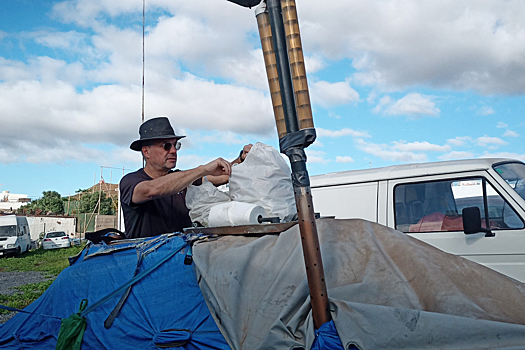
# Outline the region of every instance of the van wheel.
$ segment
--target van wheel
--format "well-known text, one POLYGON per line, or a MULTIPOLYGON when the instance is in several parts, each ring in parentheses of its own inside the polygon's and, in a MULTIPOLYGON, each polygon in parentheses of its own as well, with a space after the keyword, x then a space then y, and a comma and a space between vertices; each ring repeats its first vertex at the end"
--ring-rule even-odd
POLYGON ((18 247, 16 253, 15 252, 15 257, 19 258, 21 255, 21 249, 22 248, 18 247))
POLYGON ((29 252, 31 247, 29 246, 31 245, 27 245, 26 253, 27 252, 29 252))

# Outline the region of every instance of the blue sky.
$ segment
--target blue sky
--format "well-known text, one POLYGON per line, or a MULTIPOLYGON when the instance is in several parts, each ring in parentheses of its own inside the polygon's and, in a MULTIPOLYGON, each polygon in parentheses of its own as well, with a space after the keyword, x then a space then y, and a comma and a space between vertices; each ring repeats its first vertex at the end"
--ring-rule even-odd
MULTIPOLYGON (((521 17, 525 10, 525 2, 515 0, 474 2, 463 0, 334 0, 328 1, 302 0, 297 3, 314 117, 318 140, 307 149, 309 174, 387 166, 394 164, 485 157, 507 157, 525 160, 525 25, 521 17)), ((105 181, 117 182, 123 174, 141 167, 140 155, 130 150, 128 145, 137 138, 141 117, 142 49, 142 0, 81 0, 65 1, 1 0, 0 7, 0 189, 36 197, 52 189, 64 195, 92 186, 102 176, 105 181)), ((145 117, 168 116, 178 132, 188 135, 179 154, 178 168, 187 169, 220 157, 235 159, 244 144, 259 141, 277 147, 278 143, 253 8, 248 10, 224 0, 146 0, 146 40, 145 117)))

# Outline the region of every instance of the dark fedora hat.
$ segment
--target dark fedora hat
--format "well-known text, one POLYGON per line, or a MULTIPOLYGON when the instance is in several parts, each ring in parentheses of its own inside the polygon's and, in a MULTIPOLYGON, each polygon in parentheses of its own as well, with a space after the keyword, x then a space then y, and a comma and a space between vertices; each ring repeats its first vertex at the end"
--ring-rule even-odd
POLYGON ((130 146, 131 149, 137 151, 141 151, 144 142, 152 140, 163 139, 169 139, 173 138, 180 139, 186 137, 176 135, 167 117, 156 117, 158 118, 153 118, 146 121, 140 126, 139 131, 140 139, 133 142, 130 146))

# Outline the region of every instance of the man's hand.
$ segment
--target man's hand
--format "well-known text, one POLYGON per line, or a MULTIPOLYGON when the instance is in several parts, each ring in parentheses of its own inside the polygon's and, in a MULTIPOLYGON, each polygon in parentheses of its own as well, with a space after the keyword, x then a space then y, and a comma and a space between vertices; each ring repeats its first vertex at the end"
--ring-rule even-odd
MULTIPOLYGON (((208 174, 211 175, 206 178, 216 186, 220 186, 229 182, 229 177, 231 174, 231 166, 234 164, 239 164, 243 162, 248 154, 252 148, 253 144, 246 144, 243 148, 239 156, 234 161, 230 162, 225 162, 228 163, 228 167, 223 167, 224 171, 228 168, 228 173, 224 172, 221 174, 217 175, 213 174, 208 174)), ((219 160, 224 161, 224 159, 220 158, 213 162, 215 162, 219 160)), ((205 166, 211 165, 210 163, 205 166)))
POLYGON ((239 158, 240 158, 240 161, 243 162, 253 146, 251 143, 244 146, 239 158))
POLYGON ((222 158, 219 158, 207 164, 202 166, 205 173, 204 175, 207 176, 207 175, 214 176, 220 176, 225 175, 230 176, 231 174, 231 166, 230 162, 227 161, 222 158))

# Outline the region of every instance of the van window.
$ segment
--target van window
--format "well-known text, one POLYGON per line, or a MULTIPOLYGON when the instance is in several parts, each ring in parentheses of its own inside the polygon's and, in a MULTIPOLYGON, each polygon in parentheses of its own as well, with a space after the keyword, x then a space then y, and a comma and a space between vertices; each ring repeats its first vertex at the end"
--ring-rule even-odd
POLYGON ((514 163, 505 163, 493 166, 495 170, 525 201, 525 164, 513 162, 514 163))
POLYGON ((481 178, 449 180, 417 183, 396 186, 394 190, 395 204, 395 221, 396 229, 405 232, 430 232, 463 231, 462 210, 467 207, 478 207, 481 214, 483 227, 485 227, 485 204, 488 210, 490 229, 494 230, 503 229, 520 229, 524 228, 524 223, 516 213, 488 182, 481 178))
POLYGON ((15 236, 17 231, 16 230, 17 226, 15 225, 8 225, 6 226, 0 226, 0 237, 8 237, 15 236))

